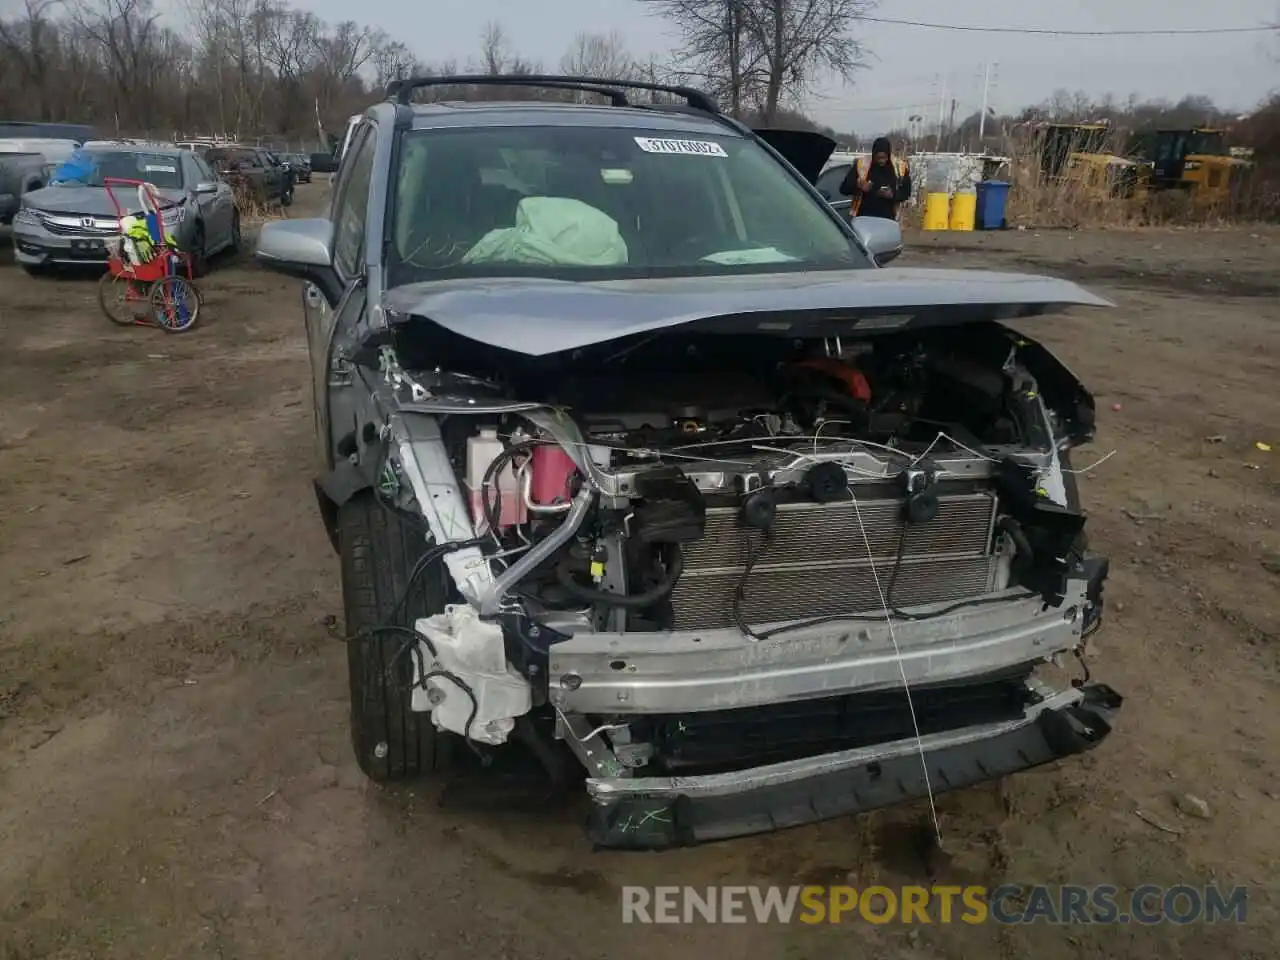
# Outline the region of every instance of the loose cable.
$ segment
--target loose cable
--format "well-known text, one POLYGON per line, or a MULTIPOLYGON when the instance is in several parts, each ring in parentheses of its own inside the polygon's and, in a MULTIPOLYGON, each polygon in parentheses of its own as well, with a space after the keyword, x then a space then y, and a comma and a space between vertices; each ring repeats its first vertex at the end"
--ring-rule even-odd
POLYGON ((770 526, 764 528, 760 542, 753 546, 734 592, 732 604, 732 613, 736 624, 741 632, 750 639, 759 641, 766 637, 755 633, 745 617, 746 588, 751 572, 764 556, 772 544, 774 529, 770 526))
POLYGON ((922 772, 928 798, 935 838, 940 849, 943 844, 934 794, 929 774, 927 758, 904 661, 896 635, 893 617, 877 571, 869 536, 862 518, 856 494, 850 489, 850 498, 864 543, 873 580, 880 598, 885 620, 898 664, 921 763, 922 772))

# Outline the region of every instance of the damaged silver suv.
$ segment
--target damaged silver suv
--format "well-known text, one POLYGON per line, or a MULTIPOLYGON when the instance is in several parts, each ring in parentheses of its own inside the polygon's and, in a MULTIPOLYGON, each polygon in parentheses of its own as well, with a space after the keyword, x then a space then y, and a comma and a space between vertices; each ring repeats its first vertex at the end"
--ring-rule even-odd
POLYGON ((1122 698, 1089 678, 1080 653, 1101 622, 1106 560, 1088 552, 1069 453, 1094 435, 1094 399, 1046 349, 1003 323, 1106 302, 1063 280, 985 272, 881 267, 901 249, 896 223, 840 217, 811 185, 835 144, 821 135, 748 130, 696 90, 617 81, 527 77, 437 77, 399 82, 358 122, 325 219, 277 221, 262 229, 257 256, 268 268, 302 278, 320 467, 314 489, 342 566, 353 742, 360 767, 379 782, 444 771, 458 744, 480 753, 529 748, 559 782, 580 766, 591 803, 589 834, 600 846, 665 847, 770 830, 961 788, 1092 748, 1107 736, 1122 698), (415 90, 452 84, 531 86, 591 93, 603 102, 415 102, 415 90), (1048 685, 1049 662, 1084 679, 1048 685))

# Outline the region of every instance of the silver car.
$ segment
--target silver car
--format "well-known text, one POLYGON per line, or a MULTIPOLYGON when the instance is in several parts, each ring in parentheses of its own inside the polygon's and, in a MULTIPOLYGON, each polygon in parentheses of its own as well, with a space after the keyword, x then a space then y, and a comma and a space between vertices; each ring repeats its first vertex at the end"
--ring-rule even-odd
MULTIPOLYGON (((32 274, 57 265, 106 264, 107 240, 119 234, 118 211, 103 183, 109 178, 144 181, 153 185, 162 205, 161 218, 181 249, 192 255, 195 272, 202 273, 209 257, 225 250, 238 248, 241 241, 240 217, 230 186, 221 180, 201 157, 185 150, 119 145, 84 148, 53 174, 51 185, 25 194, 13 222, 13 240, 16 261, 32 274)), ((112 190, 126 213, 138 214, 142 208, 136 189, 125 185, 112 190)))
POLYGON ((267 223, 255 249, 264 266, 306 281, 300 300, 312 364, 318 505, 340 561, 353 741, 358 765, 377 782, 446 774, 463 746, 484 758, 514 751, 539 760, 553 788, 586 782, 591 840, 604 847, 665 847, 755 833, 935 795, 1091 750, 1109 736, 1123 698, 1084 669, 1088 641, 1102 625, 1107 558, 1090 550, 1070 455, 1095 435, 1095 400, 1082 383, 1020 328, 1034 317, 1108 303, 1064 279, 883 264, 902 251, 895 221, 839 215, 813 186, 836 143, 818 133, 750 130, 692 88, 587 78, 434 76, 400 82, 359 120, 338 173, 329 217, 267 223), (489 85, 574 89, 610 99, 612 106, 539 102, 413 103, 416 89, 489 85), (1053 688, 1046 661, 1083 675, 1053 688), (653 92, 684 99, 682 109, 649 102, 653 92))

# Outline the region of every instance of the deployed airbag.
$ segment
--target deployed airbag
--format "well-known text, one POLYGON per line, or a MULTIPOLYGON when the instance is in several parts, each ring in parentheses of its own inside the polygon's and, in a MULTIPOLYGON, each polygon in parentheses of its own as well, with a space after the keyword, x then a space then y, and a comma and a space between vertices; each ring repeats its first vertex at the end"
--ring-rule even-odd
POLYGON ((506 262, 558 266, 622 266, 628 263, 628 251, 615 220, 596 208, 576 199, 540 196, 524 198, 518 203, 514 227, 490 230, 462 258, 463 263, 506 262))

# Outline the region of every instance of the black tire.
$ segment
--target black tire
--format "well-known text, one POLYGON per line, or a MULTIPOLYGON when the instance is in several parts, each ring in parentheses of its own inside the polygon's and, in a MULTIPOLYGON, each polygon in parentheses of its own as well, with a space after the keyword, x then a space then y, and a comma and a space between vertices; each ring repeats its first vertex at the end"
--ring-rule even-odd
POLYGON ((50 276, 52 272, 50 267, 43 265, 23 265, 23 269, 28 276, 35 278, 44 278, 50 276))
POLYGON ((435 564, 418 577, 399 611, 394 608, 408 585, 410 572, 427 547, 424 524, 392 512, 366 490, 338 509, 337 530, 347 634, 351 730, 352 743, 360 769, 376 783, 407 780, 447 770, 455 738, 435 731, 429 714, 410 710, 410 685, 415 667, 409 651, 397 658, 408 638, 393 632, 360 634, 387 623, 410 628, 418 618, 442 611, 449 595, 448 575, 442 564, 435 564))
POLYGON ((235 209, 233 212, 231 238, 228 248, 228 252, 233 256, 237 254, 241 251, 243 245, 243 241, 241 221, 239 210, 235 209))
POLYGON ((292 205, 294 197, 294 191, 292 187, 290 187, 282 194, 281 201, 281 205, 284 207, 288 207, 292 205))
POLYGON ((198 278, 206 276, 208 272, 207 235, 203 222, 196 225, 190 255, 192 276, 198 278))

